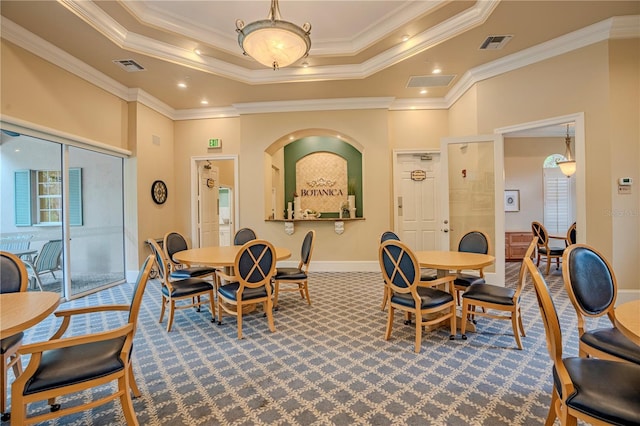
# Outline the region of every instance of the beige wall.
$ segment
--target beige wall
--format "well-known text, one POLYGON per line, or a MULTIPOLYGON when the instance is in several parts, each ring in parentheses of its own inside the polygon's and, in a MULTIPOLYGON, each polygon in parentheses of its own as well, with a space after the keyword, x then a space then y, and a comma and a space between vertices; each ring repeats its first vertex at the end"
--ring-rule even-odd
POLYGON ((584 112, 586 141, 587 227, 588 241, 612 259, 621 288, 637 288, 640 254, 638 244, 639 124, 638 90, 640 69, 637 39, 600 43, 478 83, 447 111, 398 111, 374 110, 282 113, 248 115, 237 118, 173 121, 142 105, 127 106, 126 102, 3 41, 2 46, 2 114, 135 152, 127 166, 127 173, 136 177, 135 187, 127 186, 128 215, 137 214, 136 229, 126 229, 132 242, 137 238, 138 257, 147 254, 142 241, 148 237, 159 237, 173 228, 189 236, 191 229, 190 200, 190 157, 214 153, 239 155, 240 226, 253 226, 260 236, 291 248, 297 253, 305 230, 313 226, 319 233, 313 261, 376 261, 377 240, 381 232, 393 226, 391 217, 391 149, 396 148, 438 148, 440 137, 493 133, 494 129, 557 116, 584 112), (264 222, 264 150, 288 133, 311 128, 327 129, 348 136, 362 146, 364 164, 364 221, 346 222, 344 235, 335 235, 332 223, 296 223, 296 233, 290 236, 285 235, 282 223, 264 222), (157 207, 150 198, 150 186, 154 179, 164 179, 169 189, 168 202, 157 207), (631 175, 637 182, 631 195, 618 195, 615 178, 631 175), (209 151, 206 142, 211 137, 223 138, 222 150, 209 151), (153 135, 160 137, 160 145, 153 145, 153 135))
POLYGON ((127 102, 113 95, 108 93, 62 69, 2 39, 1 44, 1 61, 0 86, 2 92, 0 98, 2 114, 80 137, 89 139, 115 147, 127 149, 127 102))

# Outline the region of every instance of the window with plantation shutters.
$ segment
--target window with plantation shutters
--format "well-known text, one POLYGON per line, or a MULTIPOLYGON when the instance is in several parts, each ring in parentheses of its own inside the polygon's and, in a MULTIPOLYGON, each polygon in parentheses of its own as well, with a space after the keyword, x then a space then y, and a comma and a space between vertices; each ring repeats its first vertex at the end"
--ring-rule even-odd
POLYGON ((544 214, 544 225, 546 229, 550 234, 559 235, 564 235, 568 229, 575 220, 574 215, 574 192, 573 188, 574 182, 574 178, 565 176, 560 170, 555 161, 546 161, 543 170, 544 214))
MULTIPOLYGON (((15 226, 58 225, 62 222, 62 179, 60 170, 19 170, 14 173, 15 183, 15 226)), ((71 226, 82 226, 83 222, 82 205, 82 168, 70 168, 69 173, 69 222, 71 226)))

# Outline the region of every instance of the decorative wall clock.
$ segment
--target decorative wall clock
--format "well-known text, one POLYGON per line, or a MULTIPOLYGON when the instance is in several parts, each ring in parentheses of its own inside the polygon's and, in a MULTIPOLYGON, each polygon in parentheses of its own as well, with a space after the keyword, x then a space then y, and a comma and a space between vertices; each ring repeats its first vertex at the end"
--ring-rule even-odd
POLYGON ((151 193, 153 201, 157 204, 162 204, 166 202, 167 197, 168 193, 166 185, 162 180, 157 180, 153 182, 151 189, 151 193))

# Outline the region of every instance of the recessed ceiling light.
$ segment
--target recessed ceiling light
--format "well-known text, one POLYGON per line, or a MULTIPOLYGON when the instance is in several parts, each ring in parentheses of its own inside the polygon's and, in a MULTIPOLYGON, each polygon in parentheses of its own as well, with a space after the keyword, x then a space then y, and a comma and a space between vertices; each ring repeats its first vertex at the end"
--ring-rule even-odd
POLYGON ((439 68, 434 68, 432 72, 434 74, 439 74, 443 71, 439 68))
POLYGON ((184 82, 180 82, 176 85, 180 88, 187 88, 187 84, 184 82))
POLYGON ((420 92, 420 94, 426 94, 429 92, 425 89, 422 89, 420 92))
POLYGON ((206 100, 201 100, 200 104, 201 103, 203 105, 207 105, 210 103, 206 100))
POLYGON ((194 53, 196 53, 198 55, 202 55, 202 53, 200 49, 194 49, 194 53))
POLYGON ((405 42, 409 40, 410 38, 410 36, 406 34, 402 36, 402 41, 405 42))
POLYGON ((309 67, 309 63, 306 61, 302 63, 302 66, 305 68, 309 67))

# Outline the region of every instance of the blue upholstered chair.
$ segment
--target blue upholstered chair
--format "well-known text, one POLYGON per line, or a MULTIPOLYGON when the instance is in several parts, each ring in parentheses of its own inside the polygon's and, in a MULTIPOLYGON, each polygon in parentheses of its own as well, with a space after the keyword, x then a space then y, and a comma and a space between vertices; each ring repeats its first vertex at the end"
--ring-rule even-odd
MULTIPOLYGON (((487 234, 481 231, 474 230, 467 233, 460 239, 458 246, 458 252, 465 252, 485 254, 489 254, 491 249, 490 240, 487 234)), ((483 268, 481 268, 477 274, 462 273, 461 271, 457 271, 456 278, 454 282, 454 286, 456 290, 456 298, 459 305, 460 303, 460 293, 466 291, 469 286, 473 284, 480 284, 485 283, 483 268)))
MULTIPOLYGON (((380 242, 381 244, 387 240, 391 240, 400 241, 398 235, 391 231, 386 231, 381 234, 380 242)), ((421 281, 431 281, 437 278, 431 271, 425 270, 421 270, 420 277, 421 281)), ((387 301, 387 296, 388 288, 385 284, 382 304, 381 306, 381 310, 385 309, 387 301)), ((406 322, 409 323, 409 321, 406 322)))
POLYGON ((525 256, 524 263, 533 280, 541 315, 544 325, 550 357, 553 363, 553 387, 550 407, 545 425, 552 425, 557 417, 562 425, 569 424, 575 425, 578 419, 593 424, 640 425, 640 365, 630 363, 592 358, 578 357, 563 358, 561 327, 554 304, 545 281, 531 259, 525 256))
MULTIPOLYGON (((518 347, 521 351, 523 348, 519 335, 526 336, 523 325, 522 318, 520 301, 521 293, 525 284, 525 277, 526 268, 522 263, 515 288, 504 286, 485 283, 477 283, 470 285, 462 295, 462 325, 461 327, 462 339, 467 339, 466 332, 467 321, 472 317, 477 315, 499 320, 511 320, 513 332, 518 347), (483 309, 481 311, 476 311, 477 306, 483 309)), ((536 246, 535 238, 530 244, 524 256, 526 259, 530 259, 536 246)))
POLYGON ((234 276, 229 276, 220 271, 216 275, 218 282, 218 325, 222 324, 223 313, 227 313, 237 318, 238 339, 242 339, 242 320, 245 307, 262 303, 264 313, 268 320, 268 325, 271 332, 275 332, 273 316, 273 291, 271 282, 276 270, 276 252, 272 244, 265 240, 256 239, 248 242, 241 247, 236 256, 234 263, 234 276), (222 279, 227 282, 222 286, 222 279))
POLYGON ((315 230, 309 230, 305 236, 302 243, 299 263, 297 267, 277 267, 273 280, 275 285, 274 300, 273 304, 275 309, 278 305, 279 292, 299 292, 302 298, 307 300, 308 305, 311 305, 308 287, 308 271, 314 246, 315 236, 315 230))
POLYGON ((31 355, 29 363, 22 374, 12 384, 12 422, 18 425, 42 422, 49 419, 88 410, 116 399, 120 400, 127 424, 138 425, 131 398, 131 391, 136 396, 140 395, 134 380, 131 354, 139 310, 154 259, 150 254, 143 264, 137 279, 130 304, 116 305, 102 305, 55 311, 55 316, 63 318, 60 327, 48 341, 34 343, 22 346, 19 350, 19 355, 31 355), (112 311, 128 311, 128 322, 120 327, 106 331, 89 334, 63 337, 73 317, 99 312, 103 313, 112 311), (73 406, 60 409, 60 405, 54 403, 57 397, 73 393, 83 392, 98 387, 100 398, 88 401, 85 405, 73 406), (52 408, 50 413, 42 413, 27 418, 27 404, 48 400, 52 408), (112 393, 104 384, 117 382, 117 389, 112 393))
POLYGON ((420 269, 416 257, 406 245, 399 241, 391 239, 379 244, 379 260, 381 271, 387 287, 388 318, 385 339, 389 340, 391 334, 395 309, 406 312, 410 316, 415 314, 415 352, 420 353, 423 326, 424 327, 446 322, 450 323, 450 339, 454 339, 456 332, 456 304, 454 298, 453 276, 448 276, 429 281, 421 281, 420 276, 420 269), (448 286, 448 291, 441 290, 434 287, 444 285, 448 286), (426 319, 425 316, 438 313, 431 319, 426 319))
POLYGON ((640 347, 626 337, 613 325, 615 320, 615 312, 614 308, 617 295, 617 283, 615 275, 610 264, 603 255, 593 248, 584 244, 576 244, 568 247, 563 256, 563 277, 566 290, 577 314, 579 338, 579 354, 583 357, 593 357, 618 361, 625 361, 640 364, 640 347), (587 325, 589 320, 602 317, 606 315, 612 323, 610 327, 602 327, 595 329, 588 329, 587 325))
POLYGON ((248 242, 257 238, 256 234, 252 229, 248 228, 242 228, 236 232, 234 236, 234 245, 239 246, 243 245, 248 242))
POLYGON ((209 305, 210 310, 212 317, 211 321, 214 321, 214 294, 213 292, 214 282, 208 281, 201 278, 188 278, 176 280, 169 279, 168 269, 167 265, 168 261, 165 257, 163 252, 154 239, 148 239, 147 244, 151 247, 158 273, 158 278, 161 283, 162 304, 159 322, 163 321, 165 311, 168 307, 169 311, 167 326, 167 332, 171 331, 175 310, 185 309, 195 307, 199 309, 201 305, 209 305), (190 302, 180 302, 190 298, 190 302), (201 299, 201 296, 207 296, 207 299, 201 299))
MULTIPOLYGON (((13 368, 15 377, 19 376, 22 372, 21 360, 17 353, 24 336, 23 332, 3 338, 0 342, 0 352, 2 355, 1 373, 2 381, 0 385, 2 393, 0 411, 2 414, 2 421, 9 421, 9 414, 7 411, 6 399, 7 385, 7 373, 10 368, 13 368)), ((0 293, 6 293, 23 292, 27 290, 28 280, 27 271, 24 264, 21 259, 9 252, 0 252, 0 293)))

